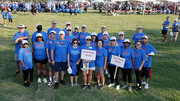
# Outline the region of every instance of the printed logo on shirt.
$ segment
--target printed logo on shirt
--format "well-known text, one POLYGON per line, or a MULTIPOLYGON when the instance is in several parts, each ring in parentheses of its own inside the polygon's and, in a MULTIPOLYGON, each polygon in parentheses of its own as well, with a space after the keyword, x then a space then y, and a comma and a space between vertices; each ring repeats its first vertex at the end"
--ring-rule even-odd
POLYGON ((86 37, 86 35, 81 35, 81 37, 86 37))
POLYGON ((142 36, 140 35, 136 35, 136 38, 140 38, 142 36))
POLYGON ((30 50, 29 50, 25 52, 26 54, 30 53, 30 50))
POLYGON ((118 44, 123 44, 123 42, 119 42, 118 44))
POLYGON ((18 37, 20 38, 25 37, 23 36, 25 35, 21 35, 21 36, 18 37))
POLYGON ((135 53, 133 54, 138 55, 140 53, 135 53))
POLYGON ((71 41, 71 39, 66 39, 67 41, 71 41))
POLYGON ((146 51, 146 48, 142 48, 142 49, 146 51))
POLYGON ((92 49, 92 47, 89 47, 89 49, 92 49))

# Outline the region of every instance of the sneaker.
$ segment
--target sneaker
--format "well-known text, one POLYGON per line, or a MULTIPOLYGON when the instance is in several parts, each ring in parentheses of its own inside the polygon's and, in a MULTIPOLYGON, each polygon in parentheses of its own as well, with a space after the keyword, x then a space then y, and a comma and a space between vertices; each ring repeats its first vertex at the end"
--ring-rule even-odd
POLYGON ((102 90, 106 87, 103 85, 101 87, 100 85, 100 90, 102 90))
POLYGON ((105 74, 108 74, 107 68, 105 71, 105 74))
POLYGON ((167 42, 167 40, 163 41, 166 42, 167 42))
POLYGON ((122 88, 124 89, 128 86, 124 84, 122 88))
POLYGON ((121 85, 117 85, 116 88, 116 90, 119 90, 120 86, 121 85))
POLYGON ((48 87, 51 87, 53 83, 51 82, 53 81, 49 81, 48 83, 48 87))
POLYGON ((145 85, 145 81, 142 80, 142 85, 145 85))
POLYGON ((88 85, 88 90, 91 90, 91 85, 88 85))
POLYGON ((148 83, 145 83, 145 84, 144 88, 147 89, 148 89, 148 83))
POLYGON ((72 82, 70 85, 71 89, 74 85, 72 82))
POLYGON ((97 89, 99 87, 99 83, 98 82, 95 86, 97 89))
POLYGON ((65 81, 61 80, 60 83, 64 85, 66 85, 65 81))
POLYGON ((38 83, 41 83, 41 78, 39 77, 38 79, 38 83))
POLYGON ((46 85, 47 82, 47 79, 45 78, 44 77, 43 81, 46 85))
POLYGON ((17 71, 15 74, 15 76, 19 75, 20 73, 20 71, 17 71))
POLYGON ((79 86, 79 85, 77 82, 73 84, 76 85, 78 88, 79 86))
POLYGON ((25 88, 26 87, 29 87, 30 85, 30 83, 28 82, 26 83, 24 83, 25 88))
POLYGON ((54 89, 58 89, 59 84, 57 83, 55 83, 54 89))
POLYGON ((132 87, 130 85, 128 88, 129 93, 130 92, 132 91, 132 87))
POLYGON ((108 86, 108 87, 112 87, 116 85, 114 83, 110 83, 108 86))
POLYGON ((82 89, 85 89, 87 86, 88 85, 84 85, 83 84, 82 89))

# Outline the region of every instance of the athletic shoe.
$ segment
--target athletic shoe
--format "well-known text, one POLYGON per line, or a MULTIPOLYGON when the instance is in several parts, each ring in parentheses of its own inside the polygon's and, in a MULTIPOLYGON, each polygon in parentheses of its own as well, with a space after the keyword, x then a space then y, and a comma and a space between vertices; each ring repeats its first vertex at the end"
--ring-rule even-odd
POLYGON ((74 85, 72 82, 70 85, 71 89, 74 85))
POLYGON ((100 85, 100 90, 102 90, 106 87, 103 85, 101 87, 100 85))
POLYGON ((105 74, 108 74, 107 68, 105 71, 105 74))
POLYGON ((41 78, 39 77, 38 79, 38 83, 41 83, 41 78))
POLYGON ((78 88, 79 86, 79 85, 77 82, 73 84, 76 85, 78 88))
POLYGON ((17 71, 15 74, 15 76, 19 75, 20 73, 20 71, 17 71))
POLYGON ((148 89, 148 83, 145 83, 145 84, 144 88, 147 89, 148 89))
POLYGON ((59 83, 55 83, 54 89, 58 89, 59 83))
POLYGON ((97 88, 98 88, 100 84, 98 83, 94 86, 97 88))
POLYGON ((142 80, 142 85, 145 85, 146 82, 142 80))
POLYGON ((53 81, 49 81, 48 83, 48 87, 51 87, 53 83, 51 82, 53 81))
POLYGON ((43 81, 46 85, 47 82, 47 79, 45 78, 44 77, 43 81))
POLYGON ((88 86, 86 85, 84 85, 80 88, 84 89, 88 86))
POLYGON ((130 85, 128 88, 129 93, 130 92, 132 91, 132 87, 130 85))
POLYGON ((112 87, 116 85, 114 83, 110 83, 108 86, 108 87, 112 87))
POLYGON ((117 85, 116 88, 116 90, 119 90, 120 86, 121 85, 117 85))
POLYGON ((166 42, 167 42, 167 40, 163 41, 166 42))
POLYGON ((128 86, 124 84, 122 88, 124 89, 128 86))
POLYGON ((88 85, 88 90, 91 90, 91 85, 88 85))
POLYGON ((30 85, 30 83, 28 82, 26 83, 24 83, 25 88, 26 87, 29 87, 30 85))
POLYGON ((66 85, 65 81, 61 80, 60 83, 64 85, 66 85))

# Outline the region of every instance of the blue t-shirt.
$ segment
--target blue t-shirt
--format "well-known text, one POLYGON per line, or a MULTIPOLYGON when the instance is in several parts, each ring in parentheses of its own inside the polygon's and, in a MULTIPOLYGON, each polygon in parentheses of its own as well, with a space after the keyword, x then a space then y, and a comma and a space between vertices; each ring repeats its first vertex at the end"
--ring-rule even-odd
MULTIPOLYGON (((103 34, 101 33, 100 32, 97 36, 98 40, 101 39, 103 40, 103 34)), ((108 33, 108 40, 110 40, 110 35, 108 33)))
POLYGON ((35 41, 37 42, 33 43, 33 48, 35 49, 34 54, 34 58, 38 60, 45 60, 47 58, 46 49, 45 42, 41 42, 35 41))
POLYGON ((69 35, 71 36, 66 35, 65 37, 65 41, 66 40, 71 44, 74 38, 77 38, 73 35, 69 35))
POLYGON ((132 58, 134 58, 134 53, 133 49, 129 48, 128 49, 122 48, 121 55, 122 58, 126 59, 125 62, 123 69, 128 69, 132 68, 132 58))
POLYGON ((52 32, 52 30, 56 32, 56 39, 59 39, 59 32, 62 31, 58 28, 52 29, 54 28, 50 28, 47 30, 47 34, 49 37, 51 30, 52 32))
POLYGON ((65 40, 59 40, 59 39, 55 42, 54 42, 51 48, 51 50, 54 50, 55 57, 54 55, 55 62, 67 62, 67 55, 68 51, 69 43, 68 41, 64 39, 65 40))
MULTIPOLYGON (((17 32, 14 36, 14 41, 15 43, 16 39, 24 37, 27 37, 28 38, 29 34, 27 31, 24 31, 24 33, 17 32)), ((20 47, 21 49, 22 41, 20 41, 17 45, 16 43, 15 50, 15 54, 18 54, 19 52, 20 47)), ((27 40, 28 40, 28 39, 27 39, 27 40)))
POLYGON ((49 51, 49 57, 52 61, 51 54, 51 50, 53 43, 57 41, 55 38, 55 40, 49 39, 46 43, 46 49, 50 50, 49 51))
POLYGON ((72 63, 76 63, 80 58, 81 52, 81 47, 79 45, 77 48, 73 48, 73 46, 70 46, 68 50, 68 54, 70 54, 70 60, 74 62, 72 63))
POLYGON ((23 5, 23 10, 26 10, 26 5, 23 5))
MULTIPOLYGON (((34 43, 36 40, 36 35, 40 32, 37 31, 32 34, 31 42, 34 43)), ((43 31, 40 33, 43 35, 43 39, 46 43, 48 39, 47 33, 43 31)))
POLYGON ((13 17, 11 13, 12 12, 8 12, 7 14, 9 19, 12 19, 13 17))
POLYGON ((73 32, 73 34, 79 41, 80 39, 80 33, 78 31, 77 33, 73 32))
POLYGON ((143 60, 146 60, 146 54, 144 50, 143 49, 137 50, 137 48, 135 48, 134 51, 135 56, 134 59, 134 70, 137 70, 141 65, 143 60))
POLYGON ((79 45, 81 46, 86 44, 86 36, 91 36, 91 34, 87 32, 85 33, 80 32, 80 44, 79 45))
MULTIPOLYGON (((163 25, 169 25, 170 25, 170 22, 168 21, 164 21, 163 25)), ((164 26, 163 27, 162 31, 163 30, 167 30, 169 29, 164 26)))
POLYGON ((103 40, 104 44, 103 45, 103 49, 104 47, 107 51, 107 49, 109 45, 110 40, 109 39, 106 41, 103 40))
POLYGON ((100 68, 103 68, 104 67, 105 57, 107 57, 107 50, 104 48, 101 49, 97 48, 96 49, 96 56, 95 65, 100 68))
POLYGON ((180 28, 180 23, 179 22, 175 22, 176 23, 173 23, 172 27, 173 27, 172 31, 173 33, 177 24, 180 28))
POLYGON ((89 43, 95 47, 97 47, 97 42, 95 41, 91 41, 91 43, 89 43))
POLYGON ((2 14, 3 19, 7 19, 7 15, 6 11, 3 11, 2 14))
POLYGON ((110 63, 111 61, 112 55, 119 56, 117 55, 121 55, 121 50, 119 46, 114 46, 116 47, 112 46, 108 46, 107 50, 108 56, 108 63, 112 66, 116 66, 110 63))
POLYGON ((141 32, 142 33, 135 33, 132 38, 132 40, 135 40, 134 44, 137 43, 135 42, 139 40, 142 41, 142 36, 145 36, 145 33, 141 32))
MULTIPOLYGON (((87 46, 86 44, 82 46, 81 49, 91 50, 96 51, 96 48, 92 45, 87 46)), ((94 67, 95 67, 95 61, 94 60, 89 63, 89 68, 94 67)), ((82 60, 82 62, 83 62, 83 61, 82 60)))
POLYGON ((21 62, 20 62, 20 66, 22 70, 32 69, 33 67, 32 54, 31 48, 28 46, 26 49, 22 48, 20 48, 18 58, 19 61, 22 60, 23 60, 23 62, 25 66, 25 68, 23 68, 21 62))
POLYGON ((116 40, 120 47, 120 48, 124 48, 124 44, 123 43, 125 39, 125 38, 122 40, 118 39, 116 40))
MULTIPOLYGON (((142 44, 141 48, 146 52, 146 55, 152 52, 156 53, 156 51, 153 46, 148 43, 149 44, 145 45, 142 44)), ((151 66, 152 60, 152 56, 149 56, 147 60, 147 62, 146 60, 143 66, 144 67, 150 68, 151 66)))

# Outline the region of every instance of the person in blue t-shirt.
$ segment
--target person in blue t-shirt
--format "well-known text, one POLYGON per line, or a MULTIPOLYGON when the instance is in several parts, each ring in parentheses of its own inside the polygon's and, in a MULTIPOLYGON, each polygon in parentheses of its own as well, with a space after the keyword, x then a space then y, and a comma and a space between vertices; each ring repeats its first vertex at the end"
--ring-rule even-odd
POLYGON ((46 83, 47 83, 46 74, 46 65, 47 61, 46 48, 46 44, 45 46, 46 42, 44 41, 43 40, 43 35, 40 33, 39 32, 36 36, 36 40, 33 44, 33 59, 36 65, 37 69, 37 73, 38 83, 41 83, 40 72, 41 74, 41 68, 43 71, 43 77, 44 75, 43 82, 46 83))
POLYGON ((82 25, 82 32, 80 32, 80 44, 79 45, 81 46, 86 44, 86 38, 87 36, 91 36, 91 34, 87 32, 86 31, 87 26, 86 25, 82 25))
POLYGON ((11 25, 12 27, 13 23, 12 17, 13 18, 12 14, 11 9, 8 9, 7 16, 8 14, 9 27, 11 25))
POLYGON ((26 5, 23 3, 22 2, 23 8, 23 10, 22 17, 25 12, 26 15, 26 5))
POLYGON ((15 74, 16 77, 20 72, 19 67, 19 62, 18 57, 19 49, 20 49, 22 44, 22 40, 28 40, 29 33, 26 31, 24 30, 28 27, 25 27, 25 25, 21 24, 17 27, 19 29, 19 33, 18 31, 14 36, 15 51, 15 59, 14 57, 15 62, 15 66, 17 70, 15 74))
POLYGON ((124 37, 124 33, 123 32, 119 32, 119 39, 117 39, 117 43, 119 44, 120 48, 124 48, 124 44, 123 43, 125 39, 124 37))
POLYGON ((111 64, 111 59, 113 54, 114 55, 120 57, 121 53, 121 50, 119 46, 118 45, 117 40, 116 42, 116 37, 112 36, 110 39, 109 47, 107 48, 108 58, 107 56, 108 60, 108 68, 110 75, 110 81, 111 81, 109 85, 107 86, 110 87, 115 86, 114 80, 114 76, 115 70, 117 67, 117 71, 115 79, 116 81, 116 89, 119 90, 120 86, 119 82, 120 78, 119 79, 120 68, 117 66, 113 64, 111 64))
POLYGON ((94 86, 99 87, 100 86, 99 82, 100 84, 100 79, 101 77, 102 84, 100 88, 100 90, 104 89, 105 87, 104 83, 105 84, 104 70, 106 70, 107 60, 107 51, 104 47, 103 49, 103 40, 99 39, 101 40, 98 40, 97 45, 98 47, 96 49, 96 61, 95 59, 96 70, 95 70, 97 73, 97 85, 94 86))
MULTIPOLYGON (((105 26, 101 26, 101 34, 100 32, 97 36, 98 40, 101 39, 103 39, 103 34, 106 30, 106 27, 105 26)), ((110 35, 108 33, 108 38, 110 41, 110 35)), ((106 33, 107 33, 107 32, 106 31, 106 33)))
POLYGON ((97 47, 97 36, 96 32, 94 32, 91 34, 92 42, 91 40, 91 45, 94 45, 92 46, 97 47))
POLYGON ((32 39, 31 37, 32 46, 33 44, 36 40, 36 36, 39 32, 40 33, 43 35, 43 41, 47 42, 46 41, 48 40, 48 36, 46 32, 42 31, 42 24, 37 24, 36 29, 37 27, 37 31, 32 34, 32 39))
POLYGON ((128 90, 130 93, 132 90, 131 84, 132 82, 132 70, 134 70, 134 53, 133 49, 132 49, 128 46, 130 46, 130 40, 129 39, 125 39, 123 43, 124 44, 124 48, 122 48, 121 55, 121 57, 125 59, 125 63, 123 68, 122 66, 122 73, 124 84, 122 88, 124 89, 128 86, 127 85, 126 75, 128 75, 128 81, 129 85, 128 90))
POLYGON ((77 26, 75 26, 73 34, 78 40, 78 44, 80 39, 80 34, 78 30, 79 30, 79 27, 77 26))
POLYGON ((64 76, 66 72, 67 68, 67 54, 69 46, 69 43, 66 39, 65 41, 65 37, 64 39, 65 35, 64 31, 60 31, 59 34, 59 39, 57 39, 57 41, 53 43, 51 50, 52 64, 53 66, 54 64, 55 75, 55 79, 56 79, 54 87, 54 89, 58 89, 59 84, 58 82, 59 76, 60 66, 61 68, 61 78, 60 83, 64 85, 66 85, 66 84, 64 80, 64 76))
POLYGON ((69 10, 70 16, 72 16, 72 5, 70 5, 69 10))
POLYGON ((142 36, 144 36, 146 34, 142 32, 142 27, 140 26, 136 29, 138 29, 138 32, 134 34, 131 41, 132 44, 133 40, 135 40, 134 44, 135 46, 136 41, 140 40, 141 42, 142 40, 142 36))
POLYGON ((141 75, 143 82, 142 80, 142 84, 145 84, 144 88, 147 89, 148 89, 149 84, 148 83, 149 77, 150 79, 150 73, 152 72, 150 72, 152 60, 152 56, 156 54, 156 51, 153 46, 148 43, 148 37, 147 36, 143 36, 142 39, 142 43, 143 43, 141 47, 145 52, 146 54, 146 60, 144 64, 142 70, 142 74, 141 75), (146 76, 146 83, 144 80, 144 76, 146 76))
MULTIPOLYGON (((55 41, 56 43, 56 32, 52 30, 50 33, 50 39, 47 40, 46 45, 46 53, 48 58, 49 70, 49 78, 48 87, 49 87, 53 84, 52 77, 52 73, 54 66, 52 64, 51 51, 52 46, 55 41)), ((53 76, 53 80, 55 81, 55 76, 53 76)))
POLYGON ((166 18, 166 22, 165 20, 164 23, 162 25, 163 27, 162 32, 164 39, 164 40, 162 41, 167 42, 167 34, 168 28, 170 24, 169 18, 171 17, 167 16, 166 18))
POLYGON ((82 47, 78 46, 78 39, 74 38, 72 41, 72 45, 69 47, 68 52, 67 58, 68 66, 69 68, 69 65, 72 70, 72 73, 68 75, 70 75, 70 80, 71 82, 70 87, 73 87, 75 84, 78 88, 79 86, 79 85, 77 81, 78 81, 78 78, 80 66, 81 57, 80 59, 81 53, 81 48, 82 47), (73 82, 74 76, 75 78, 75 82, 73 82))
POLYGON ((19 52, 18 61, 19 59, 21 69, 24 75, 23 74, 24 84, 25 87, 29 87, 30 83, 28 81, 28 76, 30 72, 30 82, 33 82, 33 68, 32 53, 31 49, 28 45, 28 41, 27 40, 23 40, 22 43, 22 48, 20 48, 19 52))
MULTIPOLYGON (((108 39, 108 32, 106 30, 103 34, 103 44, 104 42, 103 47, 104 49, 105 47, 106 51, 109 45, 110 39, 108 39)), ((109 76, 110 78, 110 75, 109 76)))
POLYGON ((174 34, 170 37, 170 41, 172 41, 174 38, 174 43, 176 43, 176 42, 178 35, 180 27, 180 23, 179 23, 178 19, 174 19, 174 22, 171 28, 173 33, 174 34))
POLYGON ((136 76, 136 82, 137 82, 135 87, 134 88, 138 90, 142 90, 141 84, 142 82, 141 83, 141 78, 142 68, 145 62, 146 58, 146 54, 145 51, 140 47, 142 46, 141 41, 137 41, 136 44, 136 48, 134 50, 134 56, 135 54, 134 61, 134 68, 136 76))
MULTIPOLYGON (((82 89, 85 89, 87 86, 89 90, 91 90, 91 86, 92 74, 93 70, 95 70, 95 61, 93 60, 88 60, 82 59, 83 64, 83 68, 80 69, 83 71, 83 76, 84 86, 83 84, 82 89), (87 70, 88 72, 88 86, 87 83, 87 70)), ((91 36, 86 36, 85 41, 86 39, 86 44, 81 47, 81 49, 89 50, 96 51, 96 48, 92 45, 90 44, 92 40, 91 36)))
POLYGON ((51 4, 51 12, 53 13, 54 6, 55 5, 51 4))
POLYGON ((47 30, 47 34, 49 39, 50 39, 50 33, 53 29, 56 33, 56 39, 59 39, 59 35, 60 29, 56 27, 57 23, 56 20, 53 20, 52 23, 52 27, 47 30))
POLYGON ((60 15, 62 15, 62 12, 64 16, 65 10, 65 6, 63 4, 61 7, 62 10, 60 15))
MULTIPOLYGON (((66 28, 62 29, 64 30, 61 30, 65 32, 65 36, 67 36, 67 28, 70 27, 71 27, 71 23, 70 22, 66 22, 66 28)), ((73 30, 72 31, 73 33, 73 30)))
POLYGON ((65 40, 66 40, 71 44, 73 39, 76 38, 73 34, 72 36, 72 31, 71 27, 67 27, 66 29, 67 31, 67 35, 65 36, 65 40))
POLYGON ((6 24, 7 17, 7 13, 4 8, 3 10, 2 8, 2 15, 4 22, 3 21, 4 26, 8 26, 6 24))

